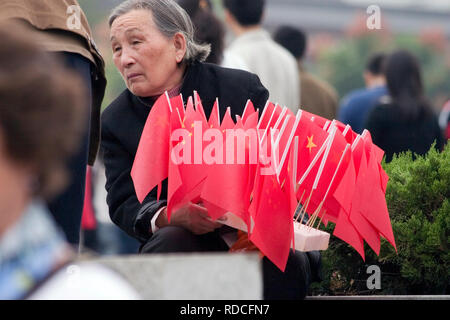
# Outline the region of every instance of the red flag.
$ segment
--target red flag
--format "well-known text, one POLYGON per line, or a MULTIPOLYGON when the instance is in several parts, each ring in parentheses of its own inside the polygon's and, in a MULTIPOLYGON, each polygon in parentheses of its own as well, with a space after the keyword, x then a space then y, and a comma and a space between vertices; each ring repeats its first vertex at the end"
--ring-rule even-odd
POLYGON ((339 238, 345 242, 349 244, 360 254, 364 261, 365 261, 364 245, 363 240, 361 236, 357 231, 351 222, 348 218, 347 214, 343 213, 339 214, 338 220, 334 229, 333 235, 339 238))
POLYGON ((361 191, 365 190, 368 186, 366 179, 367 169, 367 165, 366 154, 364 148, 364 141, 359 138, 354 147, 353 154, 355 164, 355 168, 357 168, 357 175, 355 187, 359 192, 354 192, 351 210, 350 209, 349 219, 355 227, 358 232, 375 252, 378 256, 380 248, 380 240, 378 232, 368 220, 362 214, 366 209, 372 205, 371 202, 365 202, 361 191))
POLYGON ((299 139, 299 151, 297 171, 296 175, 299 180, 303 177, 306 172, 312 161, 316 156, 318 152, 323 145, 328 136, 328 133, 324 131, 312 121, 306 117, 304 117, 304 110, 302 113, 296 135, 298 135, 299 139))
POLYGON ((302 111, 306 117, 310 119, 317 125, 321 128, 325 128, 324 127, 329 120, 325 118, 312 113, 308 112, 304 110, 302 110, 302 111))
POLYGON ((231 112, 230 107, 228 107, 225 114, 221 124, 220 127, 221 132, 224 133, 226 129, 230 129, 234 128, 235 124, 231 116, 231 112))
POLYGON ((368 158, 366 178, 366 187, 362 195, 364 201, 369 202, 371 206, 367 206, 362 213, 366 219, 372 223, 378 230, 390 243, 396 249, 395 241, 391 225, 384 192, 383 192, 380 180, 380 175, 378 163, 379 157, 379 152, 377 155, 377 150, 373 146, 370 134, 363 134, 362 138, 364 142, 366 154, 368 158))
MULTIPOLYGON (((251 226, 248 214, 248 210, 250 203, 250 196, 248 187, 249 183, 249 150, 245 144, 246 136, 242 122, 238 116, 238 121, 231 136, 227 129, 226 136, 226 164, 214 164, 210 167, 201 196, 203 200, 213 205, 233 213, 239 217, 247 224, 248 230, 250 230, 251 226), (241 160, 239 156, 239 152, 243 152, 244 156, 241 160)), ((257 147, 257 137, 255 133, 253 145, 257 147)), ((252 150, 253 153, 258 150, 252 150)), ((211 217, 214 219, 218 217, 211 217)))
MULTIPOLYGON (((177 109, 179 113, 182 120, 183 119, 185 115, 185 111, 183 98, 181 94, 177 95, 177 96, 170 98, 170 104, 172 112, 176 112, 177 109)), ((167 91, 166 94, 167 95, 168 95, 167 91)))
POLYGON ((190 202, 196 203, 200 201, 200 197, 202 186, 207 174, 206 164, 203 161, 203 153, 205 145, 203 145, 202 140, 203 132, 207 129, 207 125, 201 113, 194 110, 191 96, 189 97, 187 105, 184 119, 181 125, 185 130, 181 132, 182 136, 182 140, 172 145, 171 154, 172 159, 177 156, 182 160, 176 161, 176 168, 172 168, 173 175, 179 174, 177 197, 173 196, 173 205, 168 206, 168 217, 170 217, 171 211, 175 210, 175 206, 179 207, 190 202), (179 186, 180 182, 182 186, 179 186))
POLYGON ((292 223, 292 217, 290 213, 290 203, 283 192, 279 183, 278 183, 276 175, 269 175, 265 176, 260 176, 262 185, 262 195, 259 204, 258 213, 255 218, 255 223, 252 234, 250 236, 250 241, 254 243, 268 259, 272 261, 280 270, 284 272, 289 254, 291 241, 292 223))
POLYGON ((220 128, 220 120, 219 103, 217 97, 216 99, 212 109, 208 123, 209 127, 212 128, 220 128))
POLYGON ((97 222, 95 216, 95 212, 93 204, 92 183, 92 167, 87 165, 86 174, 85 193, 83 209, 82 213, 81 226, 83 230, 92 230, 97 228, 97 222))
POLYGON ((350 213, 353 195, 355 191, 356 175, 353 157, 351 156, 347 167, 344 174, 339 182, 336 187, 334 193, 333 191, 333 196, 340 205, 347 215, 350 213))
POLYGON ((265 129, 267 126, 274 110, 275 110, 275 106, 272 102, 268 101, 267 102, 260 117, 257 128, 260 129, 265 129))
POLYGON ((197 92, 198 91, 194 91, 194 100, 196 111, 200 113, 202 117, 203 121, 207 123, 208 121, 202 104, 201 99, 197 92))
POLYGON ((131 172, 131 176, 133 181, 137 197, 141 203, 152 189, 166 179, 168 175, 169 147, 169 129, 170 113, 168 101, 163 93, 157 100, 152 107, 149 114, 141 136, 131 172))
POLYGON ((242 120, 244 125, 249 117, 250 116, 256 112, 253 104, 251 100, 249 99, 247 102, 242 115, 242 120))
MULTIPOLYGON (((171 213, 181 207, 184 203, 182 200, 184 197, 186 191, 184 187, 178 165, 179 163, 179 159, 177 159, 173 151, 176 146, 181 144, 190 143, 184 136, 182 141, 170 141, 170 155, 168 173, 168 185, 167 206, 167 210, 168 220, 170 221, 171 213)), ((185 127, 178 110, 178 112, 172 113, 170 121, 171 129, 171 133, 178 129, 185 127)))

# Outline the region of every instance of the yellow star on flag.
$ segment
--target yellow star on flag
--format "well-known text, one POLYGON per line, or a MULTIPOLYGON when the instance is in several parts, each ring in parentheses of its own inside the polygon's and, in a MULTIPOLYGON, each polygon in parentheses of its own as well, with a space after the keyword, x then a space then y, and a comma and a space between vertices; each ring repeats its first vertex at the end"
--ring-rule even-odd
POLYGON ((316 146, 318 145, 314 144, 313 139, 314 136, 312 135, 311 137, 307 137, 308 141, 308 145, 305 147, 309 149, 309 153, 311 153, 311 149, 314 147, 318 147, 316 146))

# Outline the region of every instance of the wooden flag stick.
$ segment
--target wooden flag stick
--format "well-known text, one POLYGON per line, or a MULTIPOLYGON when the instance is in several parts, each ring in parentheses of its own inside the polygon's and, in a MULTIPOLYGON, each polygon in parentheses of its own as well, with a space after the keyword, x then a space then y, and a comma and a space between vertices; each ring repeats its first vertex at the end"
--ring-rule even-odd
POLYGON ((319 223, 316 229, 319 230, 320 226, 320 225, 322 222, 322 220, 324 216, 326 213, 326 209, 324 209, 322 213, 322 215, 319 221, 319 223))
POLYGON ((169 96, 167 91, 165 91, 165 96, 167 100, 170 112, 172 113, 173 110, 172 107, 169 96))
MULTIPOLYGON (((304 190, 300 199, 297 205, 295 212, 297 212, 298 206, 301 205, 301 202, 305 193, 305 190, 304 190)), ((300 217, 301 210, 298 215, 297 216, 297 217, 294 222, 298 222, 298 218, 300 217)))
POLYGON ((317 208, 316 209, 308 222, 308 224, 307 225, 312 228, 312 227, 314 224, 316 220, 318 215, 318 211, 321 209, 321 205, 319 203, 319 207, 317 208))
POLYGON ((302 215, 301 220, 300 218, 300 223, 304 222, 303 221, 304 216, 307 210, 309 203, 311 199, 313 190, 311 190, 310 194, 306 201, 305 206, 302 207, 303 212, 302 215))

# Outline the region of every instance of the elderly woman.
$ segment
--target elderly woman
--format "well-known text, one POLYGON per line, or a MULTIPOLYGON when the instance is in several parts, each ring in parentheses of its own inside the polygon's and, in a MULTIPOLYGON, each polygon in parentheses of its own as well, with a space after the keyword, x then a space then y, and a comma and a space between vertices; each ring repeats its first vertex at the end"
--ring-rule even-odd
MULTIPOLYGON (((173 0, 128 0, 114 9, 109 19, 111 44, 114 62, 128 88, 102 113, 102 149, 105 163, 107 180, 106 187, 108 193, 107 200, 112 220, 121 228, 141 242, 140 253, 214 251, 227 251, 228 247, 220 235, 221 224, 209 220, 205 208, 197 204, 191 204, 172 213, 169 224, 166 213, 167 180, 163 182, 161 200, 157 202, 157 189, 152 190, 141 205, 137 199, 130 174, 144 124, 155 100, 166 91, 172 96, 182 94, 184 98, 189 97, 196 89, 202 100, 208 118, 214 102, 217 96, 221 105, 231 107, 232 114, 242 114, 247 99, 251 99, 256 108, 263 109, 269 94, 256 75, 247 72, 223 68, 203 62, 209 53, 209 46, 195 43, 192 23, 187 13, 173 0)), ((308 264, 306 277, 290 279, 295 282, 308 281, 311 274, 308 264)), ((225 108, 221 108, 221 117, 225 116, 225 108)), ((271 272, 268 278, 275 279, 271 272)))

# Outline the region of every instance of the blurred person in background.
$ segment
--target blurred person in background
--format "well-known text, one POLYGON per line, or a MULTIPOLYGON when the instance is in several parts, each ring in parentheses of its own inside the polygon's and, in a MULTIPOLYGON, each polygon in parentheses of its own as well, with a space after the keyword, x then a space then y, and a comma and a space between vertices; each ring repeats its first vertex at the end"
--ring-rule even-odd
POLYGON ((404 50, 399 50, 388 56, 384 71, 389 95, 373 108, 368 117, 365 127, 370 131, 373 142, 385 151, 385 162, 390 162, 395 154, 411 150, 414 154, 423 155, 427 153, 433 142, 436 142, 436 148, 442 151, 444 141, 442 133, 432 107, 425 97, 419 61, 409 52, 404 50))
POLYGON ((0 5, 0 20, 13 20, 21 23, 28 34, 32 35, 43 49, 58 58, 62 58, 66 66, 78 73, 83 81, 81 85, 86 87, 85 93, 88 98, 82 107, 86 110, 83 125, 85 129, 81 144, 68 161, 69 167, 70 181, 66 188, 48 204, 53 217, 62 228, 68 241, 77 247, 80 240, 80 227, 83 207, 86 171, 87 164, 93 165, 99 147, 100 131, 100 110, 105 91, 106 81, 104 73, 104 62, 92 38, 92 34, 86 18, 77 1, 73 0, 56 1, 52 0, 1 0, 0 5))
POLYGON ((222 21, 217 18, 212 10, 211 4, 209 0, 177 0, 178 4, 188 13, 194 25, 195 33, 195 38, 198 43, 211 44, 211 51, 205 62, 218 64, 222 64, 223 58, 225 30, 222 21))
POLYGON ((439 114, 439 125, 444 132, 445 138, 446 140, 450 139, 450 100, 448 100, 444 105, 439 114))
MULTIPOLYGON (((230 106, 232 115, 241 114, 249 98, 256 108, 263 109, 269 94, 256 75, 245 71, 225 68, 204 62, 209 53, 209 46, 195 42, 193 25, 187 13, 173 0, 128 0, 113 9, 109 19, 111 47, 115 64, 128 88, 102 112, 102 149, 106 171, 107 201, 111 218, 117 225, 141 243, 140 253, 146 254, 182 252, 228 252, 230 247, 221 235, 227 229, 220 223, 209 218, 206 208, 198 203, 189 203, 171 213, 170 222, 167 215, 167 178, 162 183, 161 195, 158 201, 156 186, 141 203, 137 198, 131 174, 134 160, 147 117, 155 102, 165 91, 170 98, 181 94, 185 100, 196 90, 201 98, 206 116, 210 116, 213 105, 217 97, 222 106, 230 106)), ((263 258, 264 298, 276 298, 299 299, 305 296, 311 282, 315 280, 319 271, 320 253, 307 253, 291 250, 284 274, 268 258, 263 258)), ((226 108, 220 108, 220 119, 225 116, 226 108)), ((238 234, 234 228, 230 233, 238 234)))
POLYGON ((305 110, 314 114, 330 119, 336 119, 338 103, 338 96, 336 90, 329 84, 306 71, 304 64, 307 48, 307 36, 301 29, 289 26, 280 26, 275 32, 273 36, 274 40, 285 48, 297 59, 300 82, 300 93, 301 91, 300 107, 305 110))
MULTIPOLYGON (((262 24, 266 0, 224 0, 225 18, 226 23, 236 37, 226 50, 226 56, 230 54, 243 60, 246 66, 246 70, 258 75, 262 83, 269 91, 269 98, 273 103, 277 103, 288 108, 296 115, 300 105, 300 81, 298 71, 297 62, 290 52, 274 41, 266 30, 263 29, 262 24)), ((233 65, 231 61, 223 66, 233 68, 239 68, 239 64, 233 65)))
POLYGON ((378 103, 379 99, 387 94, 386 82, 383 70, 383 66, 386 56, 382 53, 376 53, 369 58, 363 75, 366 87, 349 93, 343 98, 338 111, 338 120, 351 126, 352 130, 359 134, 361 134, 365 128, 364 124, 368 115, 374 106, 378 103))
POLYGON ((20 25, 8 23, 0 25, 0 36, 2 43, 0 50, 0 253, 0 299, 136 299, 137 295, 123 280, 107 269, 91 263, 80 263, 73 267, 80 271, 77 279, 65 268, 75 261, 77 254, 65 240, 64 235, 54 222, 45 204, 45 200, 51 200, 70 180, 66 167, 66 160, 77 150, 84 131, 87 96, 81 80, 76 73, 65 68, 58 59, 43 52, 20 25))

